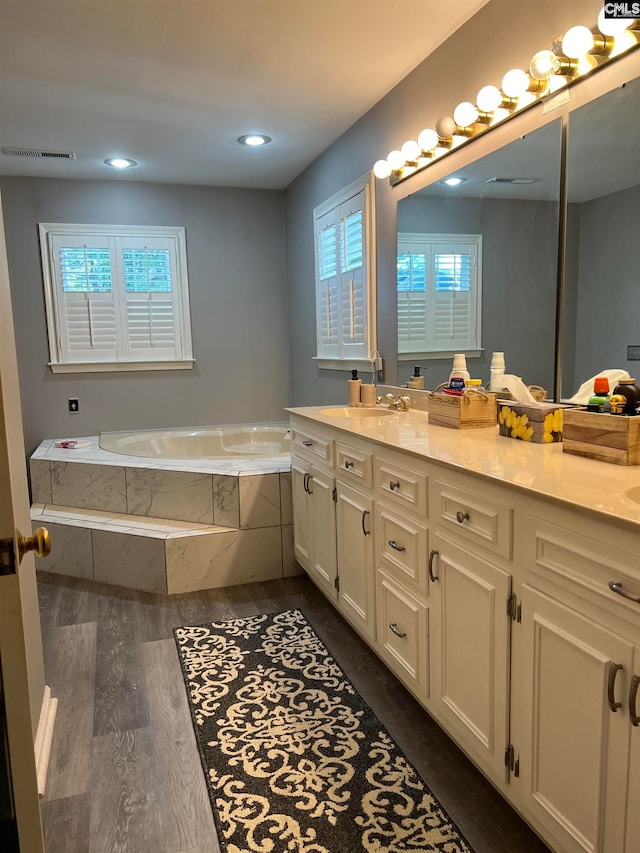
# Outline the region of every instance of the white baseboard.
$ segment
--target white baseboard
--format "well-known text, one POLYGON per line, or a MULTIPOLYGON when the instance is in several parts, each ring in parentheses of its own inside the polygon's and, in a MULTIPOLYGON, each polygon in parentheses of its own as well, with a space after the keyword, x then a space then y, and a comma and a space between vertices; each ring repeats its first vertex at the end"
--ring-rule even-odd
POLYGON ((44 797, 52 741, 58 702, 57 698, 52 698, 50 687, 45 686, 39 722, 34 745, 35 753, 38 789, 40 800, 44 797))

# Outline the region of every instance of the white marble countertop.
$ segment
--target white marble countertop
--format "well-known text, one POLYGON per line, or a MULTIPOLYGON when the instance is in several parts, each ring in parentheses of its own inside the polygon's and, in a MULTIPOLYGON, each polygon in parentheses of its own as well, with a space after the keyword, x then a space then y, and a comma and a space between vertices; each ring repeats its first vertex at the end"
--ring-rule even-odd
POLYGON ((234 476, 257 474, 280 473, 290 470, 290 454, 271 457, 246 457, 230 456, 226 458, 216 458, 202 459, 198 458, 180 459, 126 455, 103 450, 99 445, 99 436, 76 437, 89 442, 89 446, 67 449, 54 446, 56 439, 45 439, 36 449, 30 458, 50 461, 79 462, 97 465, 105 465, 135 468, 150 468, 185 472, 219 474, 234 476))
POLYGON ((345 418, 322 413, 344 407, 318 406, 286 409, 289 413, 389 447, 395 448, 464 472, 577 509, 596 514, 603 520, 612 521, 640 532, 640 466, 620 466, 564 453, 561 443, 547 444, 530 443, 500 436, 497 428, 458 430, 429 424, 427 412, 415 411, 385 413, 379 417, 345 418))

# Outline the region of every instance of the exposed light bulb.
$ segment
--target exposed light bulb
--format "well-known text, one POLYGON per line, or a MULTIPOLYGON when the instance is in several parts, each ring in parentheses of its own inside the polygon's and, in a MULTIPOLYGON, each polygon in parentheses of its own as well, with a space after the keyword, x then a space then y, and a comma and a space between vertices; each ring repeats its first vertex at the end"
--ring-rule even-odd
POLYGON ((459 127, 465 128, 474 124, 478 118, 478 112, 475 106, 469 102, 462 102, 455 108, 453 116, 454 120, 459 127))
POLYGON ((438 135, 435 130, 429 128, 421 131, 418 137, 418 143, 422 151, 431 151, 437 147, 439 140, 438 135))
POLYGON ((637 44, 637 39, 633 32, 627 29, 614 36, 614 46, 609 56, 611 58, 618 56, 637 44))
POLYGON ((484 87, 478 92, 476 102, 478 109, 486 113, 493 113, 501 104, 503 99, 500 90, 494 86, 490 85, 484 87))
POLYGON ((559 59, 553 51, 547 49, 537 52, 532 58, 529 70, 530 75, 537 80, 547 80, 552 74, 556 74, 560 69, 561 64, 559 59))
POLYGON ((380 159, 374 164, 373 169, 374 175, 379 179, 384 179, 389 177, 391 173, 391 168, 388 163, 385 159, 380 159))
POLYGON ((528 90, 530 83, 530 78, 522 69, 512 69, 505 74, 502 80, 502 90, 507 97, 512 98, 518 98, 528 90))
POLYGON ((436 122, 435 128, 439 138, 442 139, 448 139, 455 133, 457 125, 454 119, 450 116, 440 117, 436 122))
POLYGON ((414 140, 407 140, 401 147, 401 153, 406 161, 415 161, 420 155, 422 150, 418 142, 414 140))
POLYGON ((604 15, 604 7, 603 7, 598 17, 597 24, 598 28, 603 35, 615 37, 627 30, 633 22, 633 19, 615 18, 605 18, 604 15))
POLYGON ((404 166, 405 162, 405 158, 400 150, 395 149, 388 153, 387 162, 392 171, 396 171, 400 169, 404 166))
POLYGON ((587 26, 579 25, 571 28, 566 32, 562 40, 562 49, 566 56, 576 59, 580 59, 587 54, 593 49, 595 43, 593 34, 587 26))

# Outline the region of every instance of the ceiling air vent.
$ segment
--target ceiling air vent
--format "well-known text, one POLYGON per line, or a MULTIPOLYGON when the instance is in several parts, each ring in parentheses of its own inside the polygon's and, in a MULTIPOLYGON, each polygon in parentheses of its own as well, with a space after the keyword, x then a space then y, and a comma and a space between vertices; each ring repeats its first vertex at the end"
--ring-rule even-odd
POLYGON ((33 149, 13 147, 3 147, 1 150, 4 155, 33 158, 59 159, 72 160, 76 160, 76 153, 69 151, 55 151, 39 149, 33 149))
POLYGON ((539 178, 521 177, 501 177, 497 176, 486 180, 486 183, 520 184, 531 184, 539 181, 539 178))

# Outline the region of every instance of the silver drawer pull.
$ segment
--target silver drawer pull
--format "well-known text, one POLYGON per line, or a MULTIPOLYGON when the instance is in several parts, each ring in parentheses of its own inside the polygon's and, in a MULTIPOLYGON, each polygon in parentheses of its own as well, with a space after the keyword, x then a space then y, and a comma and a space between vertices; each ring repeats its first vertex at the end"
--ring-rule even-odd
POLYGON ((464 521, 469 520, 470 516, 468 512, 457 511, 456 515, 456 519, 461 525, 464 521))
POLYGON ((305 447, 311 447, 313 444, 313 442, 309 440, 303 440, 302 443, 305 447))
POLYGON ((393 549, 399 552, 403 552, 407 549, 403 546, 399 546, 395 541, 396 540, 388 540, 388 545, 393 549))
POLYGON ((350 461, 351 460, 346 460, 344 464, 345 469, 349 469, 354 467, 354 462, 350 461))
POLYGON ((623 583, 611 581, 608 585, 611 590, 621 596, 636 603, 640 603, 640 597, 631 594, 625 591, 622 584, 623 583))
POLYGON ((399 490, 400 488, 400 482, 396 481, 390 481, 389 484, 389 489, 393 491, 397 489, 399 490))
POLYGON ((394 634, 400 638, 404 638, 407 636, 406 632, 402 632, 397 626, 396 623, 390 623, 389 626, 390 629, 394 634))
POLYGON ((607 694, 609 708, 613 713, 617 712, 617 709, 622 707, 622 702, 615 702, 615 683, 617 674, 619 670, 623 669, 622 665, 611 662, 609 664, 607 694))
POLYGON ((629 710, 632 726, 640 726, 640 717, 637 712, 637 706, 636 704, 638 689, 640 685, 640 676, 636 675, 632 675, 629 693, 629 710))

